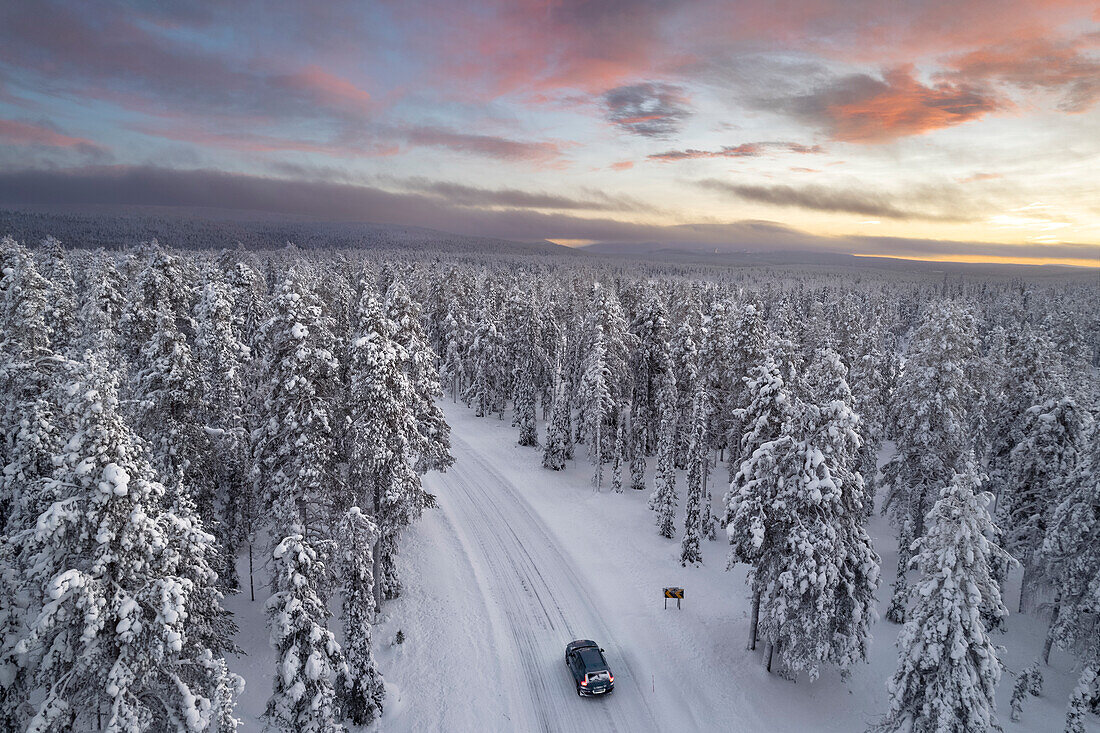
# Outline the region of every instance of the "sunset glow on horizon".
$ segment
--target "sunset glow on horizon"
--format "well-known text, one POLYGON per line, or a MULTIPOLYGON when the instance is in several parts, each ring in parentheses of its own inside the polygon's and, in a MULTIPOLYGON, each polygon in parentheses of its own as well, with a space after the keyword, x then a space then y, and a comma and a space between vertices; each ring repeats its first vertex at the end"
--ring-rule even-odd
POLYGON ((891 3, 834 0, 719 2, 435 1, 407 3, 8 3, 0 11, 0 204, 69 204, 205 206, 429 227, 464 234, 577 245, 608 242, 745 250, 806 250, 927 260, 1100 266, 1100 11, 1092 0, 985 0, 891 3))

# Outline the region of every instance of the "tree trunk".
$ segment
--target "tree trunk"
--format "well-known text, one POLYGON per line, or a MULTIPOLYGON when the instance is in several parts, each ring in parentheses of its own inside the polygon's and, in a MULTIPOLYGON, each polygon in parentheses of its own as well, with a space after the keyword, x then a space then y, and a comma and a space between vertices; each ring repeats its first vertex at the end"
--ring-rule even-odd
POLYGON ((766 664, 766 670, 770 673, 772 670, 772 663, 774 651, 774 645, 769 641, 766 646, 764 657, 766 664))
POLYGON ((756 650, 759 616, 761 600, 761 595, 759 591, 756 591, 753 596, 752 609, 750 623, 750 636, 748 650, 756 650))
POLYGON ((1059 616, 1061 607, 1061 599, 1059 594, 1055 601, 1053 608, 1049 627, 1045 639, 1041 658, 1044 665, 1049 665, 1049 659, 1054 639, 1054 628, 1059 616))
POLYGON ((1020 589, 1020 593, 1018 607, 1018 613, 1023 614, 1025 611, 1025 603, 1028 589, 1031 583, 1032 569, 1029 561, 1025 558, 1023 562, 1023 569, 1020 589))
POLYGON ((374 544, 372 563, 374 576, 373 591, 376 618, 381 612, 382 593, 381 572, 381 554, 380 550, 381 536, 381 532, 374 544))
POLYGON ((254 582, 253 561, 253 546, 251 540, 249 542, 249 571, 250 591, 251 601, 255 602, 254 582))

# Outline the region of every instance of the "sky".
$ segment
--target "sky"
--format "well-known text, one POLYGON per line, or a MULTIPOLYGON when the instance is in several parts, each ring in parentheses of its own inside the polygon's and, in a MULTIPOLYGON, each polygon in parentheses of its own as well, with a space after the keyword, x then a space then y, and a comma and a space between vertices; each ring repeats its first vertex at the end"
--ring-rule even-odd
POLYGON ((23 2, 0 3, 0 202, 34 204, 134 204, 267 210, 313 217, 425 226, 459 233, 577 245, 595 242, 651 243, 734 249, 807 249, 931 259, 1100 265, 1100 6, 1093 0, 770 0, 677 2, 673 0, 481 0, 274 2, 23 2))

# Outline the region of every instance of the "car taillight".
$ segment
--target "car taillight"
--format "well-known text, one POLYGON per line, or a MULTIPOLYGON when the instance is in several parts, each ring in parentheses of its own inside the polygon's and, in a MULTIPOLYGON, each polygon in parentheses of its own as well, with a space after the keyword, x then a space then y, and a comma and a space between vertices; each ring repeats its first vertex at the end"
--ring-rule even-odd
POLYGON ((583 686, 587 686, 588 685, 588 681, 586 676, 585 678, 581 680, 580 684, 583 686))
POLYGON ((613 683, 614 679, 613 675, 610 675, 610 677, 609 681, 613 683))

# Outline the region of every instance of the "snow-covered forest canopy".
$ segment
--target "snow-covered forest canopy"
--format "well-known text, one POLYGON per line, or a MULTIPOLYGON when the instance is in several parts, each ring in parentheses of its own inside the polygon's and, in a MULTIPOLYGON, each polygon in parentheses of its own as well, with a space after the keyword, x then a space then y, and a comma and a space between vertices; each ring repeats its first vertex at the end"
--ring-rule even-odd
POLYGON ((769 671, 811 685, 826 669, 848 673, 867 661, 875 623, 904 623, 887 708, 872 725, 883 731, 982 731, 997 725, 994 693, 1004 670, 997 636, 1010 612, 1035 615, 1049 630, 1032 666, 1015 677, 1013 720, 1039 690, 1052 647, 1072 654, 1080 682, 1065 705, 1065 731, 1081 731, 1100 694, 1100 289, 1095 276, 993 277, 835 269, 670 265, 594 257, 395 250, 175 250, 153 242, 121 251, 69 248, 54 238, 22 243, 8 237, 0 241, 0 724, 3 730, 236 730, 244 679, 228 660, 241 651, 238 625, 225 600, 235 593, 264 604, 275 666, 249 685, 267 685, 265 723, 277 730, 333 731, 386 719, 385 669, 376 662, 372 626, 404 589, 399 559, 414 524, 438 503, 423 479, 449 470, 454 460, 444 404, 463 404, 480 419, 509 419, 515 442, 537 456, 549 480, 573 461, 588 461, 593 492, 644 491, 652 513, 637 532, 674 540, 680 565, 699 565, 707 542, 728 543, 728 568, 746 567, 751 614, 740 637, 707 640, 709 644, 758 649, 769 671), (896 532, 899 567, 887 577, 866 525, 880 511, 896 532), (884 619, 875 608, 880 590, 891 597, 884 619))

